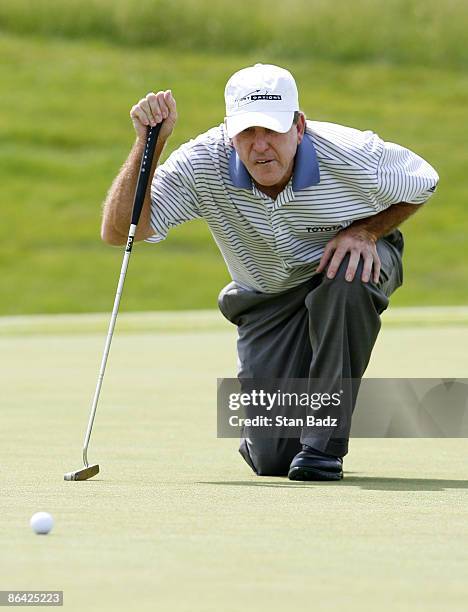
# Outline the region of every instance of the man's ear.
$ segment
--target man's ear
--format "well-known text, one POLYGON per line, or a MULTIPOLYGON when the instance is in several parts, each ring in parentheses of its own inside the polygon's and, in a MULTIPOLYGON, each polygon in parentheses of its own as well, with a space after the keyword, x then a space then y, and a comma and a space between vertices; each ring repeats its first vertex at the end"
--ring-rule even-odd
POLYGON ((299 112, 299 117, 296 125, 298 137, 298 144, 300 144, 304 136, 306 124, 306 121, 305 114, 301 112, 299 112))

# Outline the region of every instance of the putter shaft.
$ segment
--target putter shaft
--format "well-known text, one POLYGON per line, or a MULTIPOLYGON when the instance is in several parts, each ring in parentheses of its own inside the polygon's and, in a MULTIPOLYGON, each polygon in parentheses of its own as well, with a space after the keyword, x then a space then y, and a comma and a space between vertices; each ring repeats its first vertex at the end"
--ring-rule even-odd
POLYGON ((135 192, 131 221, 117 288, 102 359, 98 378, 83 444, 83 469, 65 474, 64 480, 86 480, 100 472, 97 464, 89 466, 87 454, 98 403, 115 326, 132 248, 147 189, 152 162, 160 129, 161 123, 153 127, 148 128, 146 144, 141 160, 139 176, 135 192))

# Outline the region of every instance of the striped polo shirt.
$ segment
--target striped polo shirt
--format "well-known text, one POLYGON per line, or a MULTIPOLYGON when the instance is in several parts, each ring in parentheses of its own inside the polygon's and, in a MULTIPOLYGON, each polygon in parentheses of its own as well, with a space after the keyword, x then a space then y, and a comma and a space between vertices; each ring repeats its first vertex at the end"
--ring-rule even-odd
POLYGON ((429 199, 438 184, 438 174, 428 163, 413 152, 396 144, 384 141, 372 131, 363 131, 327 122, 307 121, 306 133, 297 150, 292 178, 275 200, 261 192, 255 185, 228 138, 223 123, 176 149, 164 163, 157 167, 151 186, 151 225, 155 234, 146 240, 157 243, 165 238, 169 229, 192 219, 205 219, 234 281, 244 287, 267 293, 279 292, 296 286, 310 278, 315 272, 327 242, 354 221, 374 215, 393 204, 402 202, 420 204, 429 199))

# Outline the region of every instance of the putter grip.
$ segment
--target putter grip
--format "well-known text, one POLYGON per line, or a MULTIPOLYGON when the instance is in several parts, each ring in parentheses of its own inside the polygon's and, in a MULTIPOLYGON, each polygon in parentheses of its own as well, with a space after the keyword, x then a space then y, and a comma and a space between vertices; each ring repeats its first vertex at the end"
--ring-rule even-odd
POLYGON ((131 223, 137 226, 141 213, 147 188, 157 140, 162 124, 160 123, 153 127, 148 127, 147 136, 144 150, 141 161, 138 181, 135 193, 131 223))

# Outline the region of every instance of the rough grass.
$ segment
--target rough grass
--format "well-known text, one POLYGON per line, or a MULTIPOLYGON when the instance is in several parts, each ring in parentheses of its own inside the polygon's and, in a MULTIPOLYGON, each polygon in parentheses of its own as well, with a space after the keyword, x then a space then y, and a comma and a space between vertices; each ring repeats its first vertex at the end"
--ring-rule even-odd
MULTIPOLYGON (((3 36, 0 41, 2 95, 0 99, 0 154, 1 224, 5 229, 0 248, 3 287, 0 314, 108 311, 112 304, 122 255, 121 250, 100 243, 99 233, 101 201, 132 144, 133 134, 128 115, 131 105, 150 89, 171 87, 177 97, 180 119, 168 150, 223 120, 222 92, 227 77, 238 68, 256 61, 270 61, 269 53, 225 55, 117 47, 94 42, 3 36)), ((468 194, 463 126, 468 123, 468 80, 466 73, 408 66, 386 66, 363 63, 343 65, 330 62, 283 58, 281 62, 293 71, 301 89, 301 105, 309 117, 377 131, 384 138, 408 146, 427 158, 441 174, 440 190, 427 207, 406 224, 406 285, 394 295, 396 305, 462 304, 467 302, 468 269, 463 254, 468 251, 468 220, 465 209, 468 194)), ((140 244, 135 248, 122 305, 123 310, 185 309, 214 308, 218 291, 229 279, 221 258, 203 222, 194 222, 172 232, 165 245, 140 244)))
POLYGON ((291 0, 259 0, 255 2, 222 0, 106 0, 66 0, 4 0, 0 5, 0 29, 14 33, 79 38, 92 38, 129 46, 147 45, 199 52, 203 50, 219 53, 232 52, 266 52, 270 57, 322 59, 345 61, 373 61, 444 66, 465 66, 468 58, 468 49, 465 43, 468 26, 468 5, 462 0, 355 0, 291 0))

